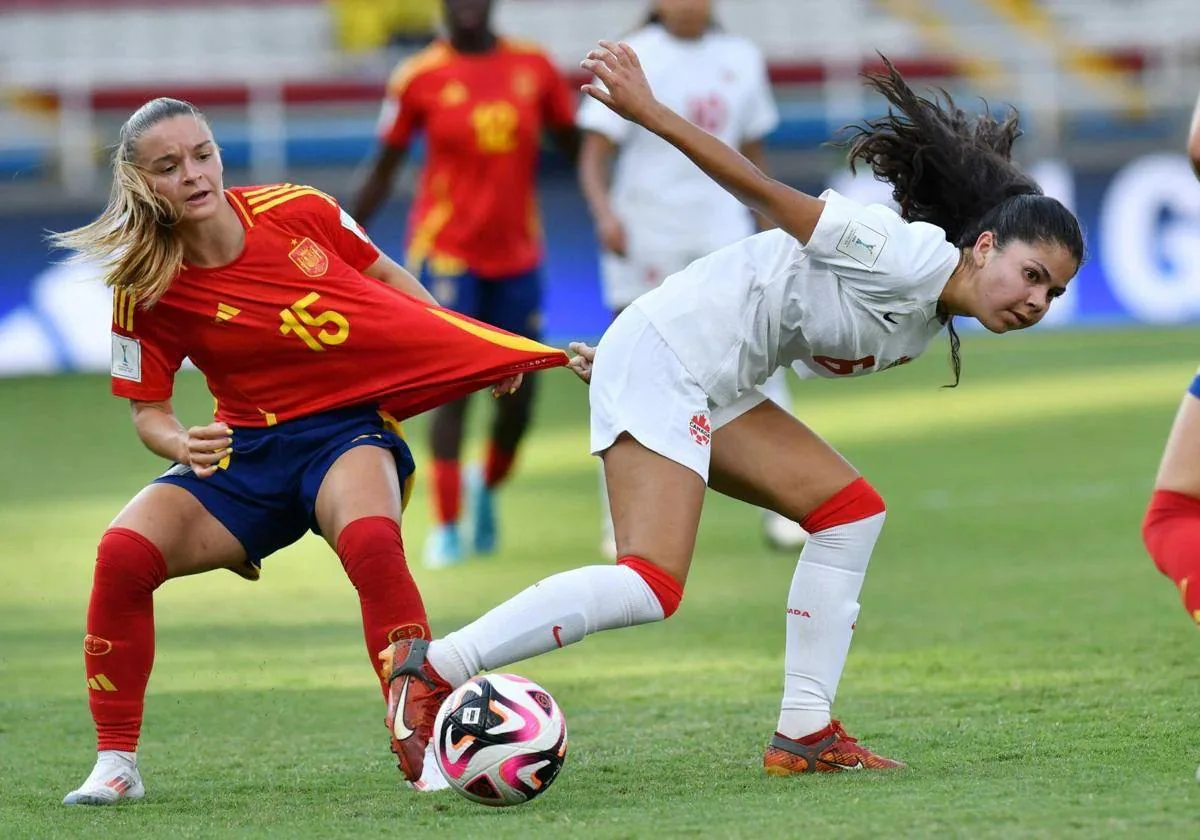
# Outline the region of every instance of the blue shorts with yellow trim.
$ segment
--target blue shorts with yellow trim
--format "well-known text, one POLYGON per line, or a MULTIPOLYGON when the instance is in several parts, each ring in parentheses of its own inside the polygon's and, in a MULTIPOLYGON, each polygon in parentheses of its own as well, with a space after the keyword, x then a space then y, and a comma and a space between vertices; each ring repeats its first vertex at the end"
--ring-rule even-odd
POLYGON ((1193 380, 1188 390, 1190 394, 1199 399, 1200 399, 1200 373, 1199 371, 1193 380))
POLYGON ((253 565, 259 566, 263 558, 297 541, 308 530, 320 534, 315 516, 317 494, 328 470, 340 455, 357 446, 368 445, 391 450, 396 463, 405 502, 415 468, 413 457, 395 422, 380 414, 374 406, 355 406, 288 421, 265 428, 235 428, 232 437, 232 453, 226 465, 207 478, 197 478, 189 466, 177 464, 153 482, 176 485, 188 491, 240 541, 253 565))
POLYGON ((442 306, 517 335, 539 340, 542 332, 543 280, 540 267, 518 274, 495 278, 482 278, 468 270, 454 273, 439 272, 433 267, 437 260, 426 260, 421 269, 420 282, 442 306))

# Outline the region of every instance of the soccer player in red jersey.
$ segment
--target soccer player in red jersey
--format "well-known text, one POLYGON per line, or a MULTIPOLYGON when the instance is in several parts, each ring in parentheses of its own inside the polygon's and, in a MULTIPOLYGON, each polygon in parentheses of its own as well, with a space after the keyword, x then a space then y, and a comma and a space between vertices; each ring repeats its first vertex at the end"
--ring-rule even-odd
MULTIPOLYGON (((1177 585, 1186 611, 1193 620, 1200 624, 1200 372, 1198 372, 1181 404, 1166 444, 1150 504, 1143 523, 1144 542, 1159 570, 1177 585)), ((1200 100, 1198 100, 1193 116, 1187 150, 1194 170, 1200 178, 1200 100)))
POLYGON ((124 125, 114 161, 114 185, 108 207, 92 224, 53 237, 54 243, 104 263, 106 280, 114 289, 112 390, 131 401, 133 422, 143 444, 175 465, 139 493, 117 516, 100 540, 84 645, 89 700, 98 735, 98 760, 85 783, 65 797, 64 804, 107 804, 144 795, 136 752, 154 649, 153 593, 166 579, 222 568, 256 580, 262 559, 313 529, 333 546, 360 598, 365 639, 370 655, 398 638, 428 638, 429 628, 421 598, 406 563, 399 525, 406 481, 414 471, 412 457, 393 422, 493 383, 497 392, 512 392, 526 371, 565 364, 566 354, 440 308, 412 276, 377 250, 354 220, 318 189, 287 184, 223 190, 221 157, 205 117, 184 101, 158 98, 141 107, 124 125), (212 424, 184 428, 171 405, 173 377, 186 356, 203 372, 218 404, 212 424))
MULTIPOLYGON (((573 162, 578 145, 572 96, 558 70, 538 47, 498 37, 490 26, 491 0, 444 0, 449 35, 399 66, 389 82, 380 123, 379 145, 353 212, 365 225, 383 202, 416 134, 424 134, 428 150, 409 220, 407 265, 442 304, 512 332, 538 339, 540 334, 542 241, 535 186, 541 136, 547 132, 573 162)), ((460 458, 467 401, 444 404, 434 414, 431 428, 437 525, 426 546, 425 561, 434 567, 457 562, 464 557, 458 525, 462 497, 460 458)), ((534 390, 532 381, 512 398, 498 403, 482 471, 469 473, 473 550, 487 554, 495 549, 496 531, 492 492, 509 474, 530 420, 534 390)))

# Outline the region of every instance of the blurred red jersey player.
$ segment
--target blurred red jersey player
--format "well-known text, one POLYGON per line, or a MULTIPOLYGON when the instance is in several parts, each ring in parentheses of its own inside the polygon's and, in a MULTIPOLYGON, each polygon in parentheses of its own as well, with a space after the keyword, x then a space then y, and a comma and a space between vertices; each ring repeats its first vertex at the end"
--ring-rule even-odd
MULTIPOLYGON (((519 335, 541 337, 543 243, 535 185, 542 133, 549 133, 563 153, 574 162, 578 145, 572 93, 548 57, 536 46, 498 37, 490 26, 491 0, 444 0, 448 36, 400 65, 390 79, 380 122, 378 149, 354 208, 354 216, 365 224, 389 195, 393 178, 418 133, 426 139, 426 157, 409 218, 407 264, 442 305, 519 335)), ((473 549, 485 554, 495 549, 496 529, 491 490, 507 477, 528 426, 535 392, 531 383, 497 406, 483 470, 470 472, 473 549)), ((458 528, 461 491, 460 457, 466 401, 458 401, 438 408, 431 424, 437 526, 426 547, 426 562, 435 567, 459 561, 463 555, 458 528)))

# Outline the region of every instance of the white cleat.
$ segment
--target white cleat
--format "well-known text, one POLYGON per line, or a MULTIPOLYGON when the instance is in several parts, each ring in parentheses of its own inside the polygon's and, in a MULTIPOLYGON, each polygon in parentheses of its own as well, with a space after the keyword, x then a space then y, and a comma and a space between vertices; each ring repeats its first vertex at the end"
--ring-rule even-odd
POLYGON ((795 550, 801 548, 807 540, 808 534, 798 523, 784 516, 773 511, 763 511, 763 527, 766 540, 772 547, 782 550, 795 550))
POLYGON ((432 743, 427 745, 421 778, 415 782, 405 782, 409 787, 418 792, 427 793, 449 789, 449 785, 440 769, 432 743))
POLYGON ((136 753, 113 751, 101 751, 90 775, 79 788, 67 794, 63 801, 63 805, 111 805, 123 800, 138 800, 144 797, 145 789, 137 766, 136 753))

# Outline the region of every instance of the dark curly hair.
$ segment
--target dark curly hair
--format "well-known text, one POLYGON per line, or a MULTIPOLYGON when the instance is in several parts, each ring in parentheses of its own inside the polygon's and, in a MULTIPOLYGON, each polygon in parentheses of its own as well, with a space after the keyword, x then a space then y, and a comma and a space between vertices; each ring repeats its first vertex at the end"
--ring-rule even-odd
MULTIPOLYGON (((1003 119, 998 120, 988 112, 969 114, 960 109, 945 89, 935 89, 933 99, 917 95, 890 61, 882 55, 885 72, 864 74, 867 85, 887 98, 889 108, 886 116, 845 127, 846 136, 835 143, 846 147, 852 173, 860 162, 871 168, 876 179, 889 183, 904 220, 928 222, 942 228, 948 240, 961 249, 970 249, 983 231, 992 231, 999 249, 1011 240, 1060 244, 1081 264, 1085 255, 1084 237, 1076 217, 1056 199, 1045 196, 1037 183, 1010 161, 1013 144, 1022 133, 1017 111, 1010 107, 1003 119)), ((954 388, 962 373, 958 336, 949 313, 942 312, 950 337, 954 388)))

